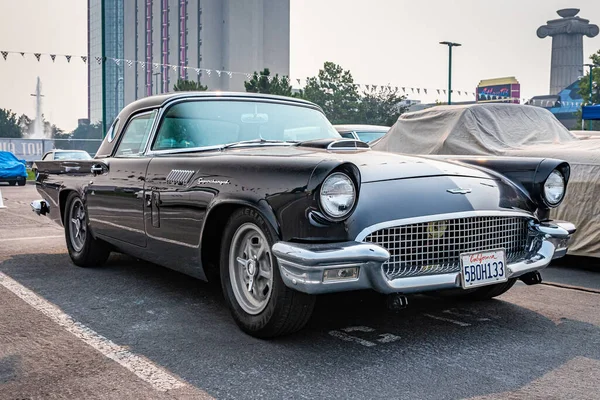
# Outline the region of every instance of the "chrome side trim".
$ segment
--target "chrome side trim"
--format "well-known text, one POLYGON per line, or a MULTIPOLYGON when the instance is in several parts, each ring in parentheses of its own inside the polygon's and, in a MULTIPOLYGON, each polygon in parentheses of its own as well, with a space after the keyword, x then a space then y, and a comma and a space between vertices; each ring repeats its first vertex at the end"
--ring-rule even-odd
POLYGON ((412 224, 450 219, 457 219, 469 217, 491 217, 495 216, 520 217, 535 219, 533 215, 529 213, 517 211, 504 211, 492 210, 490 211, 472 211, 453 213, 438 214, 408 218, 387 221, 372 225, 362 230, 355 239, 356 242, 362 242, 370 234, 381 229, 412 224))
POLYGON ((175 169, 170 171, 166 178, 166 182, 170 184, 180 184, 184 185, 184 184, 188 183, 192 176, 194 175, 195 171, 191 170, 175 170, 175 169))

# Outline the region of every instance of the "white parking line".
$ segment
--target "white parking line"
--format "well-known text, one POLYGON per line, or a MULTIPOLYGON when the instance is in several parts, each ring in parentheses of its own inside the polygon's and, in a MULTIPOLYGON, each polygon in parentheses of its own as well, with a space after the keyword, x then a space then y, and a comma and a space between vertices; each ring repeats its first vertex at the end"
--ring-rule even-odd
POLYGON ((429 314, 423 314, 426 316, 433 319, 443 321, 448 322, 464 327, 471 326, 471 324, 447 318, 436 316, 429 314))
POLYGON ((53 236, 49 236, 29 237, 10 238, 6 238, 0 239, 0 242, 10 241, 29 240, 45 239, 64 238, 64 235, 51 235, 53 236))
POLYGON ((159 391, 167 391, 183 387, 187 384, 143 357, 132 353, 125 348, 116 344, 75 320, 70 316, 61 311, 58 307, 37 295, 11 278, 0 272, 0 284, 37 310, 41 312, 69 332, 105 356, 115 361, 132 372, 140 378, 148 383, 155 389, 159 391))

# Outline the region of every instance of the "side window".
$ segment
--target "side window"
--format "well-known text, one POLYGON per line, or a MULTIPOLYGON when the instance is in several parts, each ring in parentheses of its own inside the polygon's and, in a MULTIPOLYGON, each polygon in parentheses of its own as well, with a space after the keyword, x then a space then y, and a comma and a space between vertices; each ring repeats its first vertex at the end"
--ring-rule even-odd
POLYGON ((352 132, 344 132, 339 134, 344 138, 350 139, 354 139, 354 136, 352 132))
POLYGON ((146 144, 150 135, 153 123, 156 116, 156 110, 150 113, 146 113, 135 116, 130 119, 124 131, 121 135, 122 137, 114 157, 132 157, 141 156, 145 149, 146 144))

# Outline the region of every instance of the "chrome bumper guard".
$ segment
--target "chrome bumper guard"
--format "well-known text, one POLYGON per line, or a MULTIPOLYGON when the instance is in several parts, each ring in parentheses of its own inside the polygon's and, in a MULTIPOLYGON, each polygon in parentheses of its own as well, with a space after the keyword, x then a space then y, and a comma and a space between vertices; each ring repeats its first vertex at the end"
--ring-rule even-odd
MULTIPOLYGON (((316 294, 365 289, 372 289, 382 293, 410 293, 457 288, 461 287, 460 280, 460 272, 443 274, 418 276, 388 280, 381 267, 390 257, 389 252, 382 247, 370 243, 350 241, 341 243, 317 244, 278 242, 271 248, 278 261, 281 276, 286 286, 305 293, 316 294), (349 278, 328 281, 324 279, 326 270, 358 267, 358 276, 349 278)), ((553 259, 563 257, 567 252, 569 240, 576 229, 572 223, 558 221, 551 221, 532 225, 532 230, 541 244, 537 252, 528 259, 507 265, 508 278, 515 278, 527 273, 545 268, 553 259)))

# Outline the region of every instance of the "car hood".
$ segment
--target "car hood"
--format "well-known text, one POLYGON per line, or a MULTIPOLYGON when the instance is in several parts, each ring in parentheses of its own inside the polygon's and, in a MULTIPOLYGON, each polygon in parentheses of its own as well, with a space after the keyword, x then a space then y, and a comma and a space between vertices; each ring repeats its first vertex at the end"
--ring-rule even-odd
POLYGON ((225 151, 228 155, 260 157, 271 157, 284 158, 293 157, 303 159, 313 159, 317 162, 326 161, 348 162, 357 166, 361 174, 361 182, 365 183, 389 180, 435 176, 443 176, 447 175, 473 177, 485 179, 493 179, 490 175, 480 170, 456 163, 431 159, 426 157, 388 153, 371 150, 335 151, 301 147, 302 146, 266 146, 258 147, 253 147, 229 149, 225 151))

